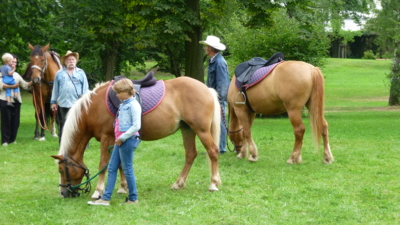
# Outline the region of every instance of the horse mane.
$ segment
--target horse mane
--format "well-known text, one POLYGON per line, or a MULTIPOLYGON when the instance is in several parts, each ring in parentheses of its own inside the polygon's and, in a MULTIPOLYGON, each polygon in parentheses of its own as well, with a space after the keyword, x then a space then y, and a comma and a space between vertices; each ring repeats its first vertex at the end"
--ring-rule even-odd
POLYGON ((69 111, 67 115, 67 118, 63 129, 63 133, 60 145, 59 154, 59 155, 63 155, 65 157, 69 152, 67 151, 71 148, 71 144, 75 139, 75 134, 78 128, 78 122, 81 118, 83 109, 88 113, 88 109, 91 102, 91 96, 97 94, 96 92, 98 88, 106 83, 102 82, 104 83, 97 84, 93 90, 86 93, 77 101, 69 111))
POLYGON ((31 63, 29 63, 26 68, 24 73, 22 77, 24 80, 30 80, 32 75, 32 71, 33 72, 31 67, 31 63))

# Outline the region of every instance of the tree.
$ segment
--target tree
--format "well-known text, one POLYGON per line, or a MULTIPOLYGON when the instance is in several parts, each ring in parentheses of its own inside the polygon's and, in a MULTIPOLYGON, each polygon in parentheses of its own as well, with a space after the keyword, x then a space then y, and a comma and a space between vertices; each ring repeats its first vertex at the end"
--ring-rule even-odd
POLYGON ((379 36, 377 41, 381 48, 388 50, 389 49, 393 49, 393 56, 394 58, 390 74, 387 76, 390 80, 390 94, 388 102, 389 105, 400 105, 400 1, 396 0, 381 0, 381 9, 376 9, 376 17, 368 21, 367 29, 372 32, 376 32, 379 36))

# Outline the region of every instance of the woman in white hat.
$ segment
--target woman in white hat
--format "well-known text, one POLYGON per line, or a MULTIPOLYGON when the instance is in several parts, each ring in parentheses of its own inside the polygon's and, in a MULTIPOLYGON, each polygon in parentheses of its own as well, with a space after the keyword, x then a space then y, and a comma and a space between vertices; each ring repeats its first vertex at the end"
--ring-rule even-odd
POLYGON ((63 66, 63 68, 56 73, 56 76, 54 81, 51 99, 51 106, 52 110, 57 112, 60 117, 59 132, 59 141, 61 140, 62 132, 65 122, 67 114, 69 110, 78 99, 89 90, 88 81, 85 72, 81 69, 76 66, 79 59, 79 54, 76 52, 67 51, 66 55, 62 56, 60 61, 63 66))
MULTIPOLYGON (((225 117, 225 113, 227 104, 227 94, 230 82, 228 71, 228 67, 226 61, 219 51, 223 51, 226 49, 225 45, 221 43, 219 38, 215 36, 207 36, 207 39, 205 41, 201 41, 198 43, 206 45, 205 50, 206 54, 210 57, 208 69, 208 74, 206 84, 207 86, 216 90, 219 96, 219 101, 223 111, 222 116, 225 117)), ((220 154, 226 153, 226 129, 223 122, 221 124, 221 133, 220 144, 219 148, 220 154)))

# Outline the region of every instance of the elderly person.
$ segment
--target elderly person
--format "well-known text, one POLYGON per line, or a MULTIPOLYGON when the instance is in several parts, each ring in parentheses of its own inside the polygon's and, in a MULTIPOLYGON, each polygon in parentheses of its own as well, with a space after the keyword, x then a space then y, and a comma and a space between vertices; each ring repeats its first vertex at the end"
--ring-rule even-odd
MULTIPOLYGON (((21 87, 25 89, 32 85, 32 82, 25 82, 18 72, 13 71, 13 77, 16 83, 15 85, 8 85, 3 83, 2 78, 0 78, 0 100, 1 122, 1 132, 2 146, 8 146, 9 143, 13 143, 16 144, 16 140, 19 127, 20 123, 20 112, 22 100, 20 93, 17 98, 17 102, 14 98, 10 98, 13 103, 14 107, 7 106, 6 92, 5 89, 17 88, 21 87)), ((12 63, 12 67, 14 71, 18 63, 18 58, 14 55, 13 55, 12 63)), ((21 92, 18 90, 19 93, 21 92)))
MULTIPOLYGON (((207 86, 216 90, 219 96, 219 101, 221 106, 222 112, 222 119, 225 119, 225 114, 227 103, 227 94, 230 82, 230 79, 228 73, 228 67, 226 61, 219 51, 224 51, 226 48, 224 44, 220 43, 220 39, 215 36, 207 36, 207 39, 205 41, 201 41, 198 43, 206 45, 205 50, 206 55, 210 57, 208 69, 208 74, 206 84, 207 86)), ((227 131, 223 123, 221 123, 221 129, 220 144, 219 148, 220 154, 226 153, 226 139, 227 131)))
POLYGON ((53 111, 58 111, 59 121, 60 121, 59 128, 59 142, 61 141, 62 133, 64 125, 66 120, 66 116, 68 112, 78 99, 89 90, 88 80, 84 71, 76 66, 79 59, 79 54, 76 52, 67 51, 65 55, 61 57, 60 61, 63 66, 64 67, 57 72, 54 82, 51 99, 51 107, 53 111))

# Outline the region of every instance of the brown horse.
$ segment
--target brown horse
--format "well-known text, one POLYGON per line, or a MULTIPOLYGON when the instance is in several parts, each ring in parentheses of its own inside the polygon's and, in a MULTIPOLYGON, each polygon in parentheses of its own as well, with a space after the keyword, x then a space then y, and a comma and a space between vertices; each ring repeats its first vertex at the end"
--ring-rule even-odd
POLYGON ((28 78, 33 81, 32 90, 33 104, 35 108, 35 115, 36 123, 34 139, 41 141, 45 141, 45 130, 51 131, 52 136, 57 137, 55 121, 56 117, 55 113, 52 113, 50 106, 50 100, 53 86, 53 82, 57 71, 60 70, 61 66, 58 56, 53 52, 48 52, 49 44, 44 47, 38 45, 34 47, 30 43, 29 46, 31 50, 30 59, 30 64, 25 73, 31 77, 23 77, 28 78), (41 131, 39 135, 39 125, 41 127, 41 131))
POLYGON ((247 89, 247 100, 243 96, 235 84, 236 78, 234 77, 231 82, 228 93, 229 112, 230 116, 229 136, 233 143, 238 153, 237 158, 247 158, 248 151, 250 152, 249 161, 258 161, 258 150, 252 138, 251 129, 256 113, 260 113, 266 115, 278 115, 287 112, 294 131, 295 140, 292 154, 286 163, 302 163, 301 151, 305 129, 302 119, 302 111, 305 105, 309 111, 311 127, 313 132, 314 140, 318 147, 322 136, 324 148, 324 163, 332 163, 334 159, 330 149, 328 137, 328 124, 324 117, 324 80, 320 69, 304 62, 298 61, 286 61, 277 65, 268 76, 253 86, 247 89), (242 103, 246 101, 249 102, 251 107, 254 111, 250 110, 246 104, 242 103))
MULTIPOLYGON (((208 191, 218 191, 217 186, 221 184, 218 168, 218 148, 220 128, 220 109, 216 92, 212 89, 208 89, 203 83, 188 77, 182 77, 164 81, 165 87, 165 95, 160 104, 152 111, 142 116, 141 139, 146 141, 157 140, 173 134, 180 128, 182 134, 186 160, 182 172, 171 188, 180 189, 184 187, 191 167, 197 155, 195 140, 196 134, 207 151, 211 172, 211 183, 208 191)), ((110 82, 96 86, 94 90, 89 92, 80 98, 76 104, 72 107, 67 117, 61 141, 59 155, 51 156, 58 160, 60 175, 60 187, 61 195, 65 197, 76 196, 71 187, 80 183, 87 170, 83 158, 86 145, 93 136, 101 143, 101 157, 99 169, 107 165, 110 155, 107 150, 109 146, 113 146, 115 141, 113 126, 114 116, 109 113, 106 106, 106 95, 110 82)), ((104 193, 104 182, 105 172, 100 174, 97 186, 91 198, 98 198, 104 193)), ((121 188, 126 188, 126 180, 121 176, 121 188)))

